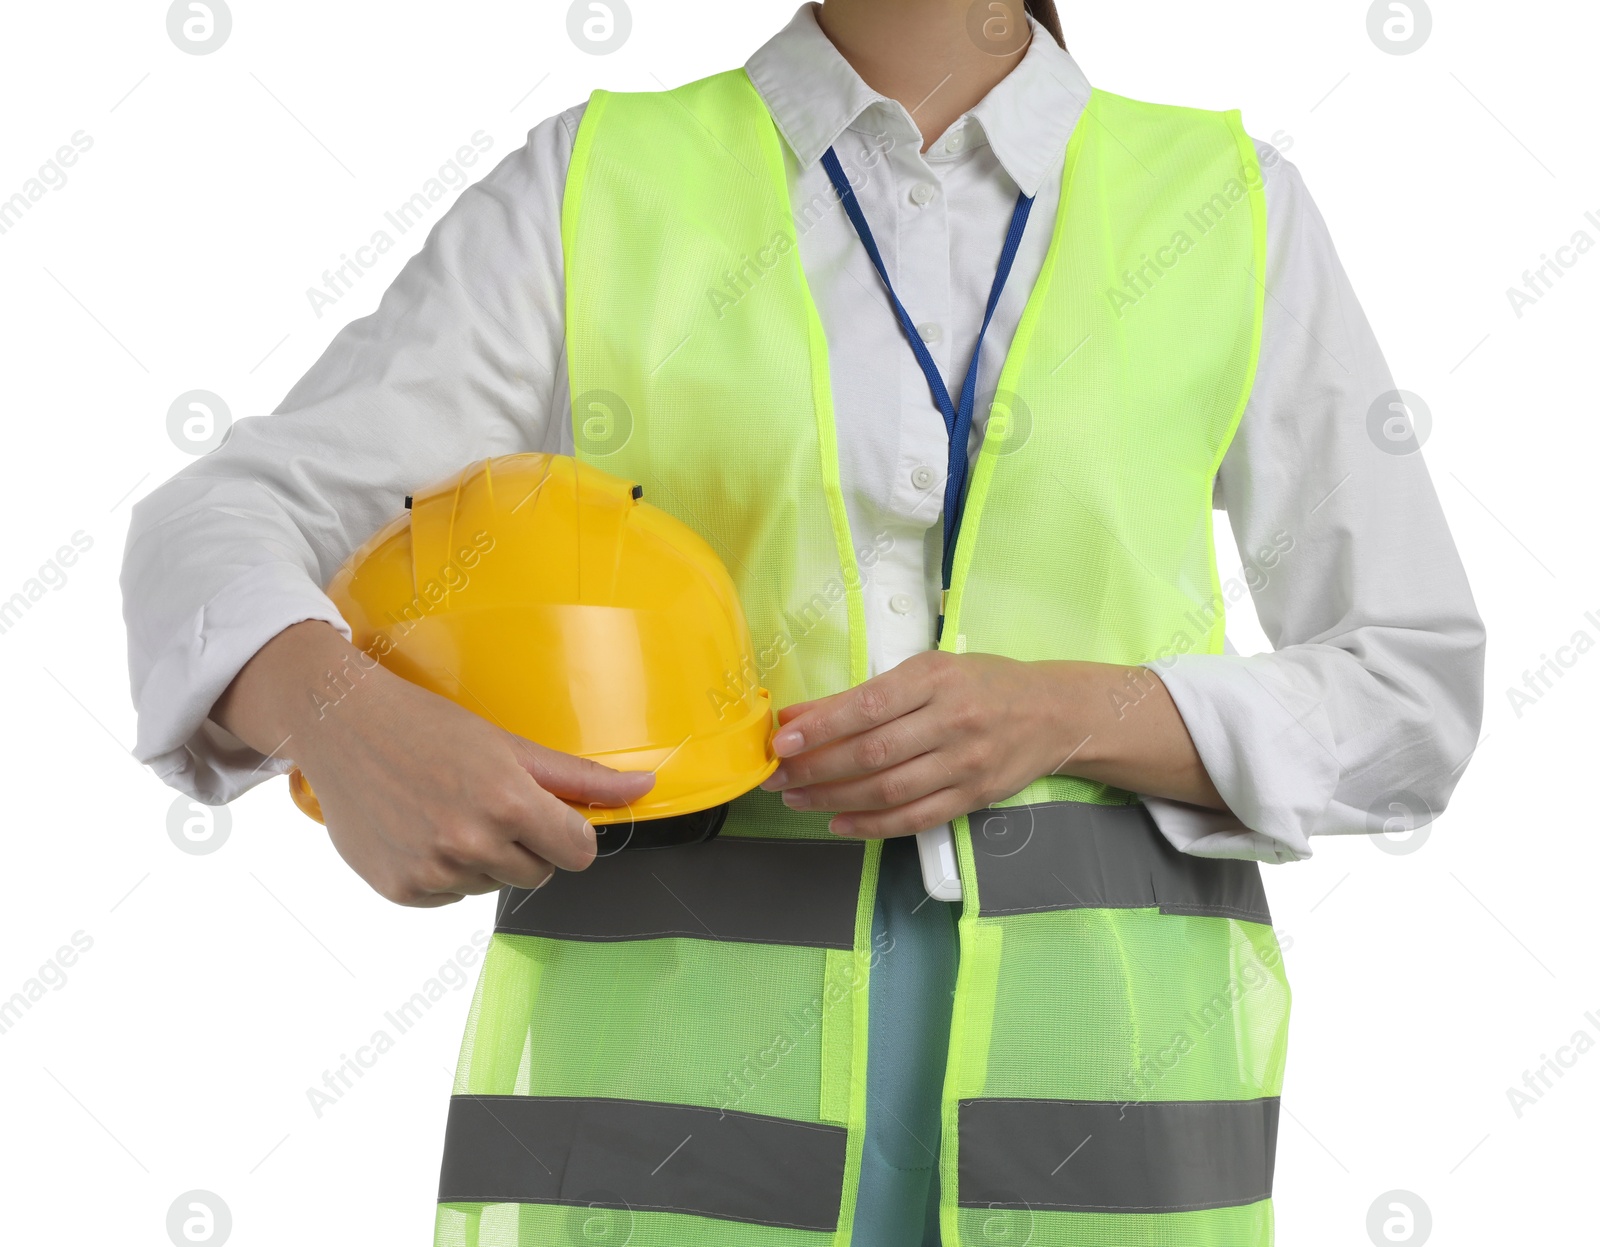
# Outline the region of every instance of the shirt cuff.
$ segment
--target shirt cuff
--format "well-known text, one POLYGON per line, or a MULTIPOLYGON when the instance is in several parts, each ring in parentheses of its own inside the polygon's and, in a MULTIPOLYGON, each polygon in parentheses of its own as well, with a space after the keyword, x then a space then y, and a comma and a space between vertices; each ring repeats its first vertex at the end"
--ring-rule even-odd
POLYGON ((312 619, 327 622, 348 639, 351 631, 330 599, 315 586, 301 566, 281 563, 256 566, 219 591, 173 634, 167 646, 154 656, 135 695, 139 723, 134 755, 167 784, 209 805, 226 804, 266 779, 287 772, 292 764, 287 759, 258 753, 208 718, 212 707, 247 661, 277 634, 296 623, 312 619))
POLYGON ((1142 798, 1163 834, 1178 851, 1202 857, 1249 859, 1277 864, 1311 857, 1310 836, 1333 796, 1341 774, 1333 731, 1319 696, 1296 679, 1303 674, 1269 654, 1256 656, 1188 654, 1145 664, 1163 680, 1181 715, 1210 778, 1228 807, 1226 811, 1215 811, 1161 798, 1142 798))
POLYGON ((1163 798, 1140 796, 1162 834, 1180 852, 1200 857, 1251 860, 1275 864, 1302 859, 1311 855, 1309 848, 1301 851, 1286 843, 1248 828, 1229 810, 1220 811, 1163 798))

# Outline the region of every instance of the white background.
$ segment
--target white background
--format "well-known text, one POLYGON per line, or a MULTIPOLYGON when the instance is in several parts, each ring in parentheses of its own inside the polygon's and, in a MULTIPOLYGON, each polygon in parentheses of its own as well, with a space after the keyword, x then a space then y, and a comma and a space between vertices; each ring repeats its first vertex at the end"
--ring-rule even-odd
MULTIPOLYGON (((166 435, 166 409, 184 390, 214 390, 238 417, 270 410, 346 321, 367 313, 421 239, 414 230, 320 320, 305 295, 478 129, 494 141, 473 179, 520 144, 531 125, 601 87, 653 90, 738 64, 791 14, 786 0, 717 5, 634 1, 632 37, 613 55, 585 55, 567 37, 565 3, 239 3, 220 51, 190 56, 168 39, 163 2, 8 5, 0 46, 0 198, 11 195, 78 130, 94 144, 0 241, 5 490, 0 599, 11 596, 79 530, 93 545, 0 641, 7 815, 0 1000, 23 988, 77 931, 93 945, 0 1039, 1 1167, 7 1242, 163 1244, 173 1199, 198 1187, 227 1203, 236 1244, 427 1242, 447 1095, 475 968, 319 1118, 306 1095, 415 991, 491 923, 492 897, 433 912, 391 907, 348 871, 275 780, 233 805, 229 839, 208 855, 180 852, 166 831, 174 796, 135 763, 117 577, 130 503, 190 460, 166 435)), ((1431 38, 1414 54, 1388 55, 1368 37, 1366 2, 1063 4, 1069 44, 1093 83, 1137 98, 1241 109, 1253 135, 1286 132, 1402 386, 1423 396, 1435 421, 1425 452, 1491 633, 1484 740, 1449 809, 1412 853, 1382 853, 1367 837, 1320 843, 1313 861, 1266 872, 1296 994, 1276 1187, 1281 1244, 1366 1244, 1369 1206, 1395 1188, 1428 1205, 1439 1244, 1593 1241, 1591 1183, 1600 1141, 1600 1048, 1586 1053, 1518 1117, 1506 1092, 1580 1030, 1600 1042, 1600 959, 1595 952, 1595 707, 1600 654, 1588 653, 1519 716, 1506 691, 1580 630, 1600 642, 1600 578, 1594 553, 1594 359, 1600 247, 1518 319, 1505 292, 1581 228, 1600 244, 1600 184, 1594 155, 1595 7, 1436 2, 1431 38)), ((1245 653, 1263 645, 1246 611, 1229 630, 1245 653)))

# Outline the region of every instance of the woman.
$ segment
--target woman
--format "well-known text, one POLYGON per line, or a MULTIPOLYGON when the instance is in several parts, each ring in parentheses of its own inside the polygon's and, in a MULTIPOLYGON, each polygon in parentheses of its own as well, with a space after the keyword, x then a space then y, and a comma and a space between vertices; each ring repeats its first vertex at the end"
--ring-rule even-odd
MULTIPOLYGON (((242 421, 227 444, 139 504, 124 572, 142 758, 184 791, 222 802, 294 760, 314 784, 340 855, 385 898, 420 907, 510 888, 469 1026, 445 1150, 436 1243, 1265 1244, 1289 997, 1256 863, 1307 858, 1310 835, 1376 830, 1370 810, 1440 811, 1476 738, 1483 630, 1398 395, 1298 174, 1228 114, 1148 105, 1092 90, 1062 44, 1051 5, 1023 14, 946 0, 829 0, 806 7, 741 70, 660 95, 606 96, 550 119, 450 211, 371 316, 348 327, 271 417, 242 421), (653 783, 546 750, 378 669, 319 717, 323 678, 354 655, 321 584, 410 490, 478 458, 533 448, 570 453, 634 481, 726 552, 757 639, 791 643, 768 683, 782 709, 776 775, 736 804, 719 845, 770 841, 772 865, 735 872, 711 903, 738 910, 739 934, 620 938, 613 861, 593 865, 594 830, 561 800, 624 805, 653 783), (1251 593, 1275 653, 1224 654, 1222 609, 1251 593), (1245 573, 1220 585, 1210 552, 1212 503, 1228 509, 1245 573), (828 578, 849 586, 842 606, 797 630, 787 609, 828 578), (839 846, 822 877, 791 871, 788 848, 822 839, 839 846), (955 881, 935 870, 941 837, 956 850, 955 881), (764 939, 765 913, 803 932, 764 939)), ((665 887, 686 858, 649 854, 665 887)))

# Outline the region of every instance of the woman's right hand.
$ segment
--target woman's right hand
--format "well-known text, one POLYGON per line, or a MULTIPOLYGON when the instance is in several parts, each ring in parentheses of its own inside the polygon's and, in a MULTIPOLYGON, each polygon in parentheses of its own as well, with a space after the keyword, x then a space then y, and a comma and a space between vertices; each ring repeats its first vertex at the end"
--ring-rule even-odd
POLYGON ((293 758, 318 797, 332 843, 345 861, 383 897, 405 906, 434 907, 507 886, 537 888, 557 869, 583 870, 595 859, 595 829, 562 799, 588 806, 623 806, 642 797, 655 783, 650 772, 621 772, 531 742, 378 666, 324 622, 307 620, 275 636, 246 664, 213 709, 211 717, 257 751, 293 758), (340 672, 340 687, 330 684, 328 672, 340 672))

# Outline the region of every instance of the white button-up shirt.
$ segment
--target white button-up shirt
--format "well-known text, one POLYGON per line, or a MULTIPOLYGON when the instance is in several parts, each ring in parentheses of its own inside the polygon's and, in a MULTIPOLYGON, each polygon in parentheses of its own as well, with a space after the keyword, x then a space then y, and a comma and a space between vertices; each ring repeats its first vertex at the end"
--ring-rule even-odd
MULTIPOLYGON (((1216 813, 1153 798, 1148 803, 1166 837, 1187 853, 1279 861, 1309 856, 1313 834, 1370 831, 1395 800, 1440 811, 1477 739, 1482 693, 1483 629, 1420 454, 1386 454, 1370 431, 1369 409, 1395 385, 1298 172, 1269 144, 1256 142, 1264 173, 1268 235, 1265 324, 1255 389, 1216 482, 1243 560, 1245 585, 1223 587, 1230 601, 1249 591, 1274 653, 1185 655, 1158 668, 1229 811, 1216 813)), ((227 441, 135 507, 123 577, 138 735, 136 754, 170 783, 206 801, 226 801, 288 764, 264 760, 206 717, 243 662, 285 626, 317 618, 349 631, 320 588, 351 550, 397 512, 405 495, 478 458, 527 450, 574 452, 564 347, 561 200, 581 106, 547 120, 448 211, 369 316, 346 327, 272 415, 241 420, 227 441)), ((850 174, 893 283, 953 393, 964 377, 1018 190, 1035 197, 1030 224, 981 351, 979 390, 997 376, 1051 236, 1066 145, 1090 91, 1078 64, 1041 32, 1015 70, 923 153, 915 118, 865 84, 822 33, 808 5, 746 64, 782 135, 793 203, 825 205, 799 237, 800 258, 828 338, 843 488, 852 532, 886 551, 864 586, 870 667, 878 673, 933 645, 938 603, 946 429, 871 263, 835 198, 819 158, 831 144, 850 174)), ((970 449, 982 438, 981 403, 970 449)))

